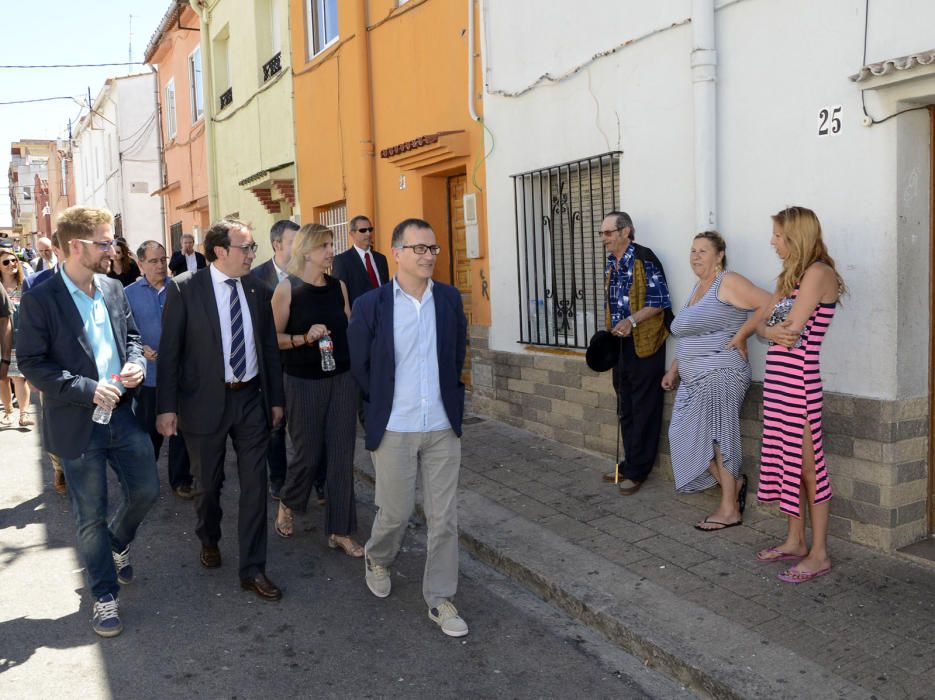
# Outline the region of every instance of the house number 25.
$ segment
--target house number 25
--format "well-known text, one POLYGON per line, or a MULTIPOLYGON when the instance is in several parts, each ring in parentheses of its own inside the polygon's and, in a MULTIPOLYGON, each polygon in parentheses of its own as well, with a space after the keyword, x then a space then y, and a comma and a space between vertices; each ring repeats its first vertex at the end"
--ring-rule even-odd
POLYGON ((820 137, 837 134, 841 131, 842 125, 841 118, 842 106, 823 107, 819 112, 818 119, 818 135, 820 137))

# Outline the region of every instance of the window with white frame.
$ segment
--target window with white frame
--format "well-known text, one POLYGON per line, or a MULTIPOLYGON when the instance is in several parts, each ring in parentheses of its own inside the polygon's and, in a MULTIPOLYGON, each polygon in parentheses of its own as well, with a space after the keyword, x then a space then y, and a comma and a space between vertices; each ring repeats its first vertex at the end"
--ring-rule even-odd
POLYGON ((338 38, 338 31, 337 0, 307 0, 306 9, 308 53, 310 57, 317 54, 338 38))
POLYGON ((334 253, 338 254, 348 249, 348 232, 347 209, 346 202, 341 201, 332 205, 319 213, 319 223, 327 227, 332 231, 334 239, 334 253))
POLYGON ((165 101, 166 123, 167 135, 169 139, 173 139, 176 134, 176 99, 174 77, 167 82, 165 89, 165 101))
POLYGON ((188 62, 189 72, 190 96, 192 119, 193 124, 199 120, 203 115, 204 105, 203 98, 202 75, 202 65, 200 47, 197 47, 189 56, 188 62))

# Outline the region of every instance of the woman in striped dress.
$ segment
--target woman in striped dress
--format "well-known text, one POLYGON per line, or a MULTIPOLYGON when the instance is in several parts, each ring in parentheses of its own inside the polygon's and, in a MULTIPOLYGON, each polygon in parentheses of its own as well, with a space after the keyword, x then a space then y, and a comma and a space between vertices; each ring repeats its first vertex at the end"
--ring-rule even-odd
POLYGON ((698 530, 713 531, 741 525, 746 494, 746 477, 741 474, 742 449, 739 425, 739 411, 751 379, 751 371, 747 359, 746 340, 755 330, 757 318, 750 319, 750 310, 766 308, 770 296, 741 275, 726 271, 726 242, 716 231, 697 234, 692 244, 690 262, 698 281, 671 326, 672 335, 677 338, 676 357, 662 381, 664 390, 672 390, 680 379, 669 429, 670 450, 677 492, 694 492, 721 485, 721 499, 718 508, 695 526, 698 530))
POLYGON ((819 359, 822 341, 834 315, 837 303, 846 288, 823 242, 819 220, 813 211, 803 207, 790 207, 773 216, 772 245, 783 264, 777 283, 771 315, 761 321, 757 333, 770 342, 766 363, 763 393, 764 420, 758 500, 768 502, 779 502, 781 511, 788 516, 788 535, 782 544, 759 551, 756 558, 761 561, 801 560, 795 565, 779 573, 778 578, 787 583, 801 583, 831 572, 831 564, 827 549, 827 536, 831 490, 822 446, 822 409, 823 397, 819 359), (803 490, 808 501, 812 528, 811 548, 807 545, 802 500, 803 490))

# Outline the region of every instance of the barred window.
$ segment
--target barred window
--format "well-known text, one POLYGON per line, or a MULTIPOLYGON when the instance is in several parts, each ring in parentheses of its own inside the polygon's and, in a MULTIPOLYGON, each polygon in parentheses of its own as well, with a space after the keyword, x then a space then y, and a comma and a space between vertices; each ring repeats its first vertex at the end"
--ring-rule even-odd
POLYGON ((334 239, 334 253, 338 254, 348 249, 348 227, 346 202, 337 202, 319 213, 319 223, 328 227, 332 231, 334 239))
POLYGON ((181 250, 181 246, 180 241, 183 234, 183 226, 182 222, 176 222, 170 226, 170 241, 171 249, 173 252, 181 250))
POLYGON ((599 232, 602 220, 607 213, 619 208, 620 152, 611 152, 513 176, 514 188, 520 323, 519 343, 561 347, 586 348, 590 338, 603 323, 604 296, 603 275, 605 255, 599 232))

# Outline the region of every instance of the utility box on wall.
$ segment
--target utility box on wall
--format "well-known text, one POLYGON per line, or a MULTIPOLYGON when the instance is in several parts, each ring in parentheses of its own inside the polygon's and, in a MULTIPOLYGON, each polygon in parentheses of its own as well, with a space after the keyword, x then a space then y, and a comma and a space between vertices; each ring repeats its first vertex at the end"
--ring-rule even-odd
POLYGON ((477 206, 475 193, 463 195, 463 203, 466 243, 466 253, 468 258, 476 259, 481 257, 478 225, 477 206))

